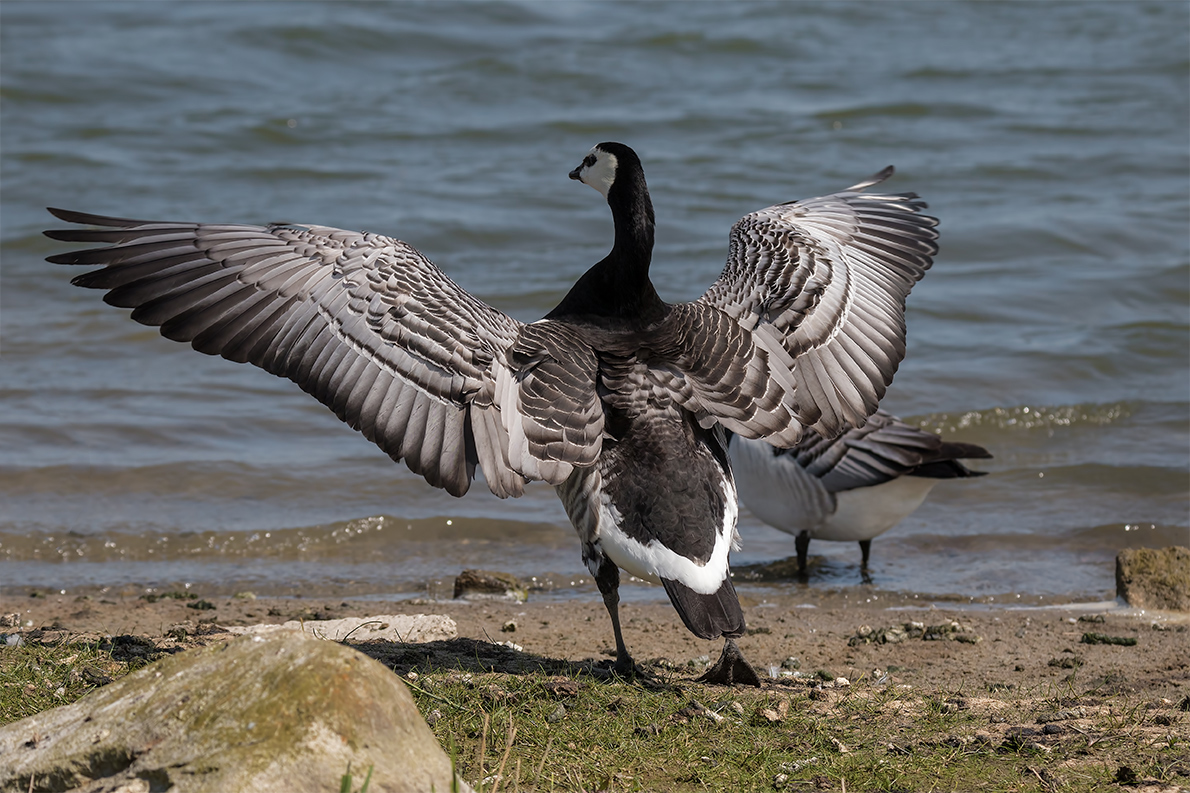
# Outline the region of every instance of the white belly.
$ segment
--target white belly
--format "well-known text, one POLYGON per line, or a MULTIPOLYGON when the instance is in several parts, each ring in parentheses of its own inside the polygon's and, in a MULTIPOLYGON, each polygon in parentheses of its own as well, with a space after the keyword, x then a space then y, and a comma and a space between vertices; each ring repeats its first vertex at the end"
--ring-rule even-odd
POLYGON ((811 538, 820 540, 849 541, 869 540, 887 531, 907 517, 921 505, 934 485, 941 480, 924 477, 904 476, 879 485, 835 493, 837 504, 835 512, 809 532, 811 538))

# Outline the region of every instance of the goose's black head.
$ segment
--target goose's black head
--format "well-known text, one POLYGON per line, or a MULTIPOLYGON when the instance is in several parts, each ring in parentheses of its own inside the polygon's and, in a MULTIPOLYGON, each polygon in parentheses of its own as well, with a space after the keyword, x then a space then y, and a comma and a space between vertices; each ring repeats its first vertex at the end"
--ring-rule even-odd
POLYGON ((630 147, 617 142, 604 142, 593 147, 579 166, 570 172, 570 178, 591 186, 606 198, 613 215, 615 239, 611 252, 584 275, 550 317, 583 314, 589 315, 652 318, 664 307, 649 280, 648 273, 654 240, 654 214, 640 159, 630 147))
POLYGON ((600 192, 605 198, 609 198, 609 194, 615 182, 622 163, 626 174, 634 170, 643 175, 643 169, 636 153, 629 147, 623 144, 612 142, 606 142, 595 145, 580 164, 568 174, 570 178, 584 183, 600 192))

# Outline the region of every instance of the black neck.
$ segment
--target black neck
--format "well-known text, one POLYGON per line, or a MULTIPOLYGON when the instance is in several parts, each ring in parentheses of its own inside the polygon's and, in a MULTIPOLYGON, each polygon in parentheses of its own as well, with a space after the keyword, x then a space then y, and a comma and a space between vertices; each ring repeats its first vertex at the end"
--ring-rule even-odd
POLYGON ((608 194, 615 230, 615 239, 611 252, 582 276, 556 308, 547 315, 548 319, 582 316, 613 317, 648 321, 656 318, 667 309, 657 294, 649 278, 649 270, 654 239, 654 213, 643 172, 637 166, 633 168, 621 167, 608 194))

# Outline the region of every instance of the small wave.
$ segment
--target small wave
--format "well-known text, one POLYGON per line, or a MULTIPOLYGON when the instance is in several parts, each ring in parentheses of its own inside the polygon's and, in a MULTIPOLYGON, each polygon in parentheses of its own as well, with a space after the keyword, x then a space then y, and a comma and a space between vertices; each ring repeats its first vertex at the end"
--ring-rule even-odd
POLYGON ((945 412, 929 414, 918 418, 915 423, 923 429, 937 434, 946 435, 973 428, 982 428, 1004 430, 1033 430, 1038 428, 1053 429, 1057 427, 1086 426, 1103 426, 1116 423, 1133 415, 1135 408, 1127 403, 1117 402, 1104 404, 1047 405, 1002 407, 953 413, 945 412))
POLYGON ((987 107, 957 102, 929 104, 912 102, 861 105, 823 110, 813 114, 817 118, 828 120, 858 119, 872 117, 930 118, 971 119, 984 118, 994 115, 993 111, 987 107))
POLYGON ((430 558, 451 555, 451 547, 514 544, 543 549, 570 547, 573 542, 569 533, 552 524, 470 518, 440 517, 411 520, 379 515, 322 525, 268 530, 176 532, 147 532, 107 531, 97 535, 71 531, 45 533, 23 532, 0 532, 0 560, 15 562, 29 561, 50 562, 137 562, 187 560, 195 562, 246 559, 263 562, 287 561, 370 562, 407 564, 411 557, 430 558))

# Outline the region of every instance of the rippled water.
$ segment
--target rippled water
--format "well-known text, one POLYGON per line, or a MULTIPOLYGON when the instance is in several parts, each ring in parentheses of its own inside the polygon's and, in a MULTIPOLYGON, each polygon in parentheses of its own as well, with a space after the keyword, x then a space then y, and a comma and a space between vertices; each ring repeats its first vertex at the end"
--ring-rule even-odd
MULTIPOLYGON (((68 282, 71 272, 42 261, 63 246, 41 237, 50 205, 125 216, 187 220, 314 222, 390 233, 418 246, 469 290, 524 321, 540 317, 611 243, 607 206, 565 176, 594 142, 621 139, 642 153, 659 219, 653 278, 667 300, 697 298, 722 267, 730 224, 753 208, 842 188, 894 162, 894 189, 919 191, 942 222, 942 255, 909 301, 909 353, 884 406, 943 434, 989 447, 984 479, 939 485, 921 510, 873 544, 874 589, 982 601, 1100 598, 1113 592, 1112 560, 1118 548, 1190 543, 1190 213, 1188 7, 1185 3, 263 4, 19 3, 0 3, 2 265, 0 377, 0 589, 200 586, 207 590, 372 595, 433 590, 464 566, 496 567, 536 578, 559 596, 586 590, 577 541, 549 487, 503 503, 478 486, 462 501, 425 486, 288 383, 169 343, 68 282)), ((850 587, 859 583, 855 545, 815 542, 813 588, 850 587)), ((743 513, 740 565, 791 556, 792 540, 743 513)), ((643 585, 628 597, 661 597, 643 585)))

